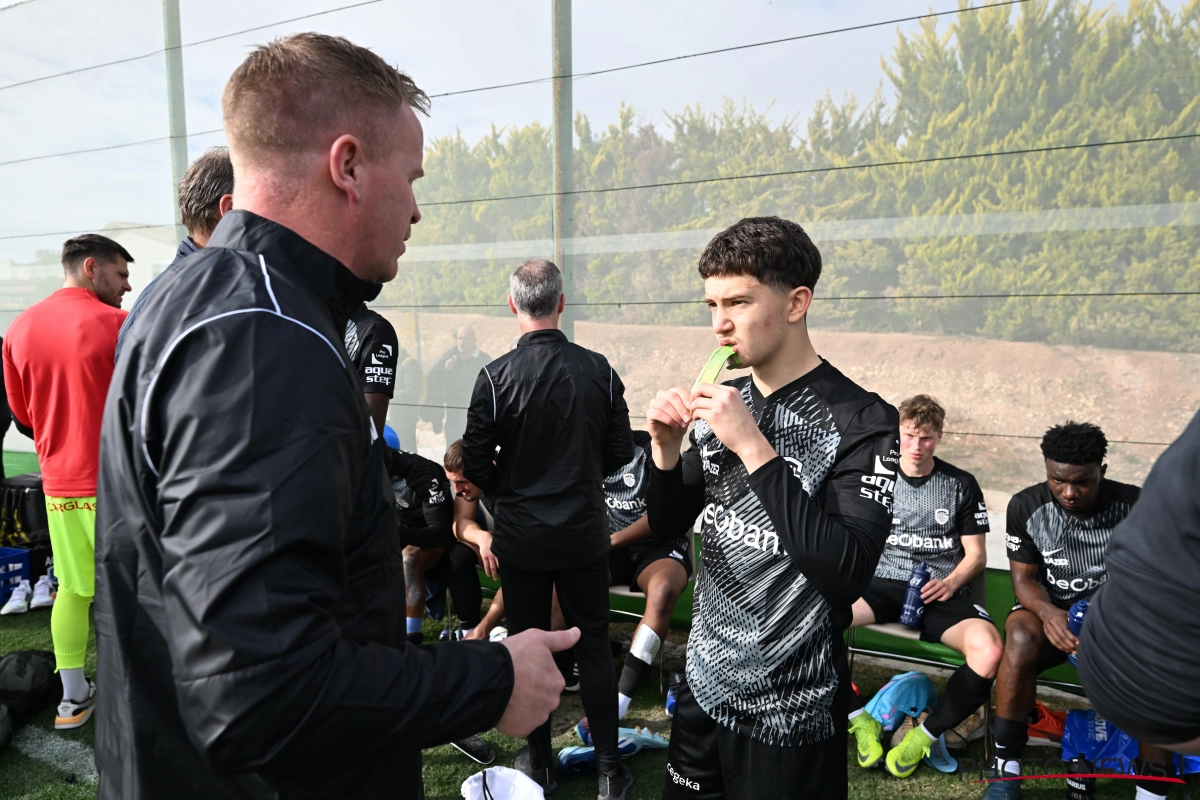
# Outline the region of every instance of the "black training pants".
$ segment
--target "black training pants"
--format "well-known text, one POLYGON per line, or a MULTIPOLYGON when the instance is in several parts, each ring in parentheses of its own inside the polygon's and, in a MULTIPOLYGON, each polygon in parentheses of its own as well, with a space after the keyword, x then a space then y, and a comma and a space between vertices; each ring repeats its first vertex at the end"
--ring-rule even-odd
MULTIPOLYGON (((573 649, 579 669, 580 691, 596 750, 597 764, 603 771, 610 774, 617 766, 617 696, 616 679, 609 639, 609 583, 608 556, 578 568, 547 571, 531 571, 517 568, 502 559, 499 567, 509 631, 512 635, 528 629, 550 630, 552 589, 557 589, 559 603, 567 625, 580 628, 581 638, 573 649)), ((550 752, 551 727, 549 720, 527 737, 533 754, 545 754, 550 752)))

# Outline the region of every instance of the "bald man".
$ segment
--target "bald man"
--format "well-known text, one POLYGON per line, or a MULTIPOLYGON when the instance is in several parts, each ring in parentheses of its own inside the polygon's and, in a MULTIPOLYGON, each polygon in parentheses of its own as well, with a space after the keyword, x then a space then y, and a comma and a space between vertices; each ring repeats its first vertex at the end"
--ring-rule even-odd
POLYGON ((428 377, 428 388, 424 419, 433 423, 435 433, 444 428, 446 446, 461 439, 466 428, 467 408, 477 378, 482 368, 491 361, 491 357, 478 348, 475 329, 470 326, 461 326, 456 333, 456 343, 439 358, 430 371, 428 377))
POLYGON ((395 506, 361 384, 343 343, 348 314, 394 277, 412 225, 421 219, 411 185, 423 175, 423 132, 416 111, 428 111, 428 98, 408 77, 345 38, 299 33, 258 48, 234 71, 223 96, 224 123, 235 173, 234 206, 187 268, 167 273, 128 332, 103 419, 97 529, 96 626, 100 652, 96 748, 100 796, 127 798, 422 798, 420 750, 494 727, 510 735, 524 735, 546 720, 564 686, 551 652, 572 645, 578 632, 536 632, 504 642, 415 647, 404 641, 404 587, 395 506))

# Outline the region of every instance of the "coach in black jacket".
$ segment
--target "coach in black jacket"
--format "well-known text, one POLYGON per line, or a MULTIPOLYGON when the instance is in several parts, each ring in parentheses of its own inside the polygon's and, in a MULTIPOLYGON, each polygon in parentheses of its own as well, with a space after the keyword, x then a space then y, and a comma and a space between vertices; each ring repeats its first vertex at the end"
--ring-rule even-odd
MULTIPOLYGON (((581 629, 581 640, 574 650, 580 671, 581 693, 595 743, 602 797, 622 797, 628 770, 619 771, 616 744, 616 689, 608 637, 608 580, 609 522, 603 487, 603 477, 633 459, 633 442, 622 382, 603 356, 571 343, 556 326, 565 303, 561 273, 551 261, 531 260, 518 267, 511 276, 509 304, 523 332, 516 348, 483 368, 474 387, 462 447, 464 476, 495 501, 495 529, 492 551, 498 560, 510 630, 550 629, 551 588, 555 586, 566 621, 581 629)), ((529 751, 518 756, 517 765, 545 787, 552 782, 549 722, 531 735, 529 751)))
POLYGON ((420 219, 410 184, 421 172, 423 133, 412 107, 426 109, 426 95, 376 55, 343 39, 301 33, 259 48, 235 72, 224 93, 225 124, 238 177, 234 207, 187 268, 167 272, 130 330, 116 367, 103 418, 96 546, 98 652, 96 758, 102 798, 421 798, 420 749, 492 727, 523 735, 545 720, 562 684, 544 639, 512 645, 409 647, 404 640, 404 592, 394 503, 360 381, 342 343, 349 312, 393 277, 411 225, 420 219))

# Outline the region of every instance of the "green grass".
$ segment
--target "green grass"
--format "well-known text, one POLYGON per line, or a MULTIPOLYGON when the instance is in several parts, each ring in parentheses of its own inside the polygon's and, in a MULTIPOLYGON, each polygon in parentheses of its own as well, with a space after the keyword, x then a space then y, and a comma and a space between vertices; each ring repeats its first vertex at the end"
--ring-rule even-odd
MULTIPOLYGON (((96 787, 67 768, 30 757, 15 742, 0 752, 0 800, 73 800, 96 797, 96 787)), ((984 787, 921 766, 908 780, 893 779, 881 769, 866 771, 855 766, 853 749, 848 749, 850 798, 878 800, 954 800, 978 797, 984 787)), ((460 797, 459 786, 480 768, 448 745, 424 752, 424 776, 428 800, 453 800, 460 797)), ((51 649, 50 611, 44 610, 0 618, 0 654, 27 648, 51 649)), ((627 762, 637 778, 629 800, 657 800, 662 790, 667 751, 643 751, 627 762)), ((636 698, 623 726, 641 725, 668 735, 671 721, 665 717, 656 669, 636 698)), ((77 755, 80 746, 92 748, 94 727, 90 724, 79 730, 60 733, 53 731, 54 705, 49 706, 29 724, 37 730, 16 735, 43 745, 65 740, 77 755)), ((571 729, 583 711, 577 695, 566 693, 552 723, 555 747, 578 743, 571 729)), ((596 796, 595 776, 561 778, 556 800, 589 800, 596 796)), ((855 667, 854 680, 865 693, 873 693, 897 671, 860 662, 855 667)), ((1027 800, 1060 800, 1066 795, 1064 781, 1041 781, 1024 786, 1027 800)), ((482 735, 497 751, 499 764, 509 765, 523 742, 492 731, 482 735)), ((1097 797, 1109 800, 1133 798, 1134 788, 1130 782, 1101 781, 1097 797)), ((667 650, 678 655, 685 635, 672 632, 667 650)), ((982 742, 976 742, 958 756, 982 759, 982 742)), ((632 625, 613 624, 613 637, 629 639, 632 625)), ((1080 703, 1043 698, 1053 708, 1079 707, 1080 703)), ((1053 757, 1058 752, 1048 748, 1031 748, 1029 756, 1053 757)), ((436 640, 439 625, 427 621, 425 638, 436 640)), ((88 656, 88 673, 94 675, 95 651, 94 640, 88 656)), ((667 660, 667 669, 681 666, 677 656, 667 660)), ((1173 789, 1170 797, 1182 799, 1189 796, 1179 789, 1173 789)), ((933 677, 940 690, 944 687, 945 677, 933 677)), ((1200 797, 1194 786, 1191 794, 1200 797)))

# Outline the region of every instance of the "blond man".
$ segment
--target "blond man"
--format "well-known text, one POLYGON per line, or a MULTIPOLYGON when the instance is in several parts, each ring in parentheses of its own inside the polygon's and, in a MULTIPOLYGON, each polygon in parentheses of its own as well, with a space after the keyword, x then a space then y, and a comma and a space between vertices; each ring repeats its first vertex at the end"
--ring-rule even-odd
POLYGON ((234 207, 186 269, 170 271, 131 327, 103 419, 97 541, 100 730, 95 734, 101 797, 171 798, 422 798, 419 750, 494 727, 521 736, 545 721, 563 685, 550 651, 573 644, 577 632, 537 632, 505 641, 415 648, 404 641, 402 561, 392 494, 384 475, 383 448, 343 342, 348 313, 393 278, 412 226, 421 220, 411 184, 422 176, 423 134, 416 111, 427 111, 428 98, 408 77, 346 39, 301 33, 255 49, 229 79, 222 103, 235 176, 234 207))
MULTIPOLYGON (((986 567, 985 536, 990 528, 983 495, 974 476, 934 456, 943 434, 945 411, 934 398, 919 393, 900 404, 900 467, 895 485, 892 528, 871 583, 853 606, 853 626, 899 621, 912 568, 923 561, 931 576, 921 593, 924 609, 920 622, 921 640, 945 644, 963 654, 967 662, 951 675, 945 693, 922 724, 915 725, 886 756, 886 768, 894 777, 907 778, 939 743, 939 737, 959 725, 989 698, 1003 649, 997 630, 985 609, 970 595, 970 584, 986 567)), ((883 757, 879 723, 863 710, 863 700, 857 697, 850 715, 850 731, 856 739, 859 765, 865 768, 877 766, 883 757)))

